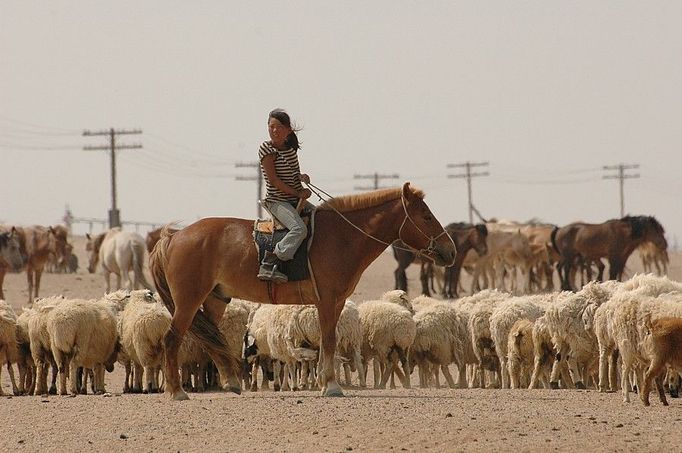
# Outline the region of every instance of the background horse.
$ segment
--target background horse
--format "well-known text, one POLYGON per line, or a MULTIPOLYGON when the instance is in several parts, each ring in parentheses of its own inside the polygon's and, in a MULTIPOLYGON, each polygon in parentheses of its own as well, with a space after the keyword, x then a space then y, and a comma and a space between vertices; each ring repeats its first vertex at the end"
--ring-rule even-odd
POLYGON ((658 249, 667 250, 667 243, 662 225, 652 216, 627 216, 620 219, 615 219, 599 224, 590 224, 578 222, 554 229, 551 237, 553 246, 561 256, 557 267, 562 283, 562 290, 573 290, 573 284, 576 265, 580 263, 596 263, 599 270, 598 280, 602 281, 604 266, 600 258, 607 258, 609 262, 609 280, 621 280, 628 257, 638 246, 647 241, 652 242, 658 249))
MULTIPOLYGON (((61 226, 50 227, 36 226, 28 227, 12 227, 20 246, 20 252, 23 258, 23 264, 26 268, 28 285, 28 304, 31 305, 34 298, 38 296, 40 287, 40 282, 43 270, 48 260, 51 256, 58 261, 64 260, 65 250, 68 244, 67 239, 67 231, 65 227, 61 226)), ((8 268, 0 263, 0 289, 7 269, 8 268)))
POLYGON ((229 360, 225 352, 225 339, 215 326, 224 313, 225 303, 216 297, 216 293, 254 302, 286 304, 315 304, 318 310, 321 333, 321 371, 318 378, 324 396, 343 396, 335 377, 334 360, 336 345, 336 325, 346 299, 351 295, 363 272, 396 238, 427 255, 441 265, 450 265, 456 256, 454 244, 423 200, 423 194, 405 183, 402 188, 388 189, 333 199, 317 208, 314 220, 315 237, 309 249, 309 258, 314 277, 308 280, 275 284, 257 280, 259 261, 253 238, 253 220, 230 218, 205 218, 173 234, 165 229, 150 258, 150 265, 160 296, 173 315, 171 327, 164 338, 166 390, 174 400, 188 399, 180 383, 178 368, 178 349, 185 333, 189 330, 197 338, 216 364, 220 373, 224 389, 240 393, 239 373, 240 363, 229 360))
MULTIPOLYGON (((473 225, 466 223, 451 223, 445 227, 445 231, 450 235, 456 247, 457 257, 453 265, 445 268, 443 296, 453 298, 457 297, 457 286, 463 262, 470 249, 474 248, 479 256, 485 255, 487 251, 486 239, 488 232, 484 224, 473 225)), ((431 296, 431 289, 435 290, 432 283, 433 277, 433 263, 429 260, 423 260, 414 252, 408 249, 399 240, 392 244, 394 256, 398 262, 398 266, 394 272, 395 280, 395 289, 407 290, 407 282, 406 269, 412 262, 419 262, 421 266, 420 273, 420 279, 422 286, 422 294, 431 296)))
POLYGON ((117 227, 92 238, 88 233, 86 236, 88 240, 86 248, 90 255, 88 270, 91 274, 95 272, 98 262, 101 262, 106 284, 106 293, 110 292, 110 274, 114 273, 117 277, 117 289, 126 288, 131 290, 144 288, 153 290, 152 285, 147 281, 143 271, 145 255, 145 241, 139 233, 123 231, 117 227), (129 271, 133 271, 133 281, 130 280, 129 271))
POLYGON ((24 264, 24 258, 21 252, 21 244, 19 240, 19 235, 15 227, 13 227, 8 231, 4 231, 0 232, 0 300, 4 300, 4 294, 2 288, 2 284, 4 280, 4 276, 8 268, 15 271, 20 270, 24 264))

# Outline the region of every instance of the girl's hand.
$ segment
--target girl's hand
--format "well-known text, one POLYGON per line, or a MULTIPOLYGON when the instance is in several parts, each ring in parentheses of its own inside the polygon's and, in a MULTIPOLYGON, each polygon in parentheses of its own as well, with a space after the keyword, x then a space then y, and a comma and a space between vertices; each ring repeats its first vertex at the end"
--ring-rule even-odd
POLYGON ((305 174, 300 174, 300 178, 301 182, 308 184, 310 182, 310 178, 309 175, 305 174))

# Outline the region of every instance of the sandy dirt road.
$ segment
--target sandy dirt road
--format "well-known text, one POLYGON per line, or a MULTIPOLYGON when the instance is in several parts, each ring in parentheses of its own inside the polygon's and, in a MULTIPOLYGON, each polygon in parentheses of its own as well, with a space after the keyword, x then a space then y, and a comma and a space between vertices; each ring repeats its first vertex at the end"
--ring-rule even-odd
MULTIPOLYGON (((106 377, 109 396, 48 396, 0 397, 0 451, 207 451, 548 451, 676 451, 682 444, 682 400, 670 399, 671 407, 662 407, 655 397, 650 408, 644 408, 635 396, 630 404, 621 403, 621 394, 600 394, 593 390, 504 390, 398 389, 392 390, 346 389, 346 399, 322 399, 314 392, 245 392, 240 396, 217 392, 191 395, 190 402, 173 403, 163 395, 121 395, 123 373, 119 366, 106 377)), ((73 297, 98 297, 105 287, 101 275, 87 275, 82 238, 76 238, 75 244, 82 268, 76 275, 45 274, 41 289, 41 295, 62 294, 73 297)), ((366 272, 352 297, 357 300, 373 299, 393 286, 394 259, 385 253, 366 272)), ((19 310, 26 298, 25 274, 9 274, 5 282, 6 299, 19 310)), ((672 255, 671 277, 682 280, 682 256, 672 255)), ((417 295, 417 267, 408 269, 412 297, 417 295)), ((2 390, 11 392, 6 371, 3 370, 2 390)), ((628 265, 632 273, 641 267, 634 257, 628 265)))

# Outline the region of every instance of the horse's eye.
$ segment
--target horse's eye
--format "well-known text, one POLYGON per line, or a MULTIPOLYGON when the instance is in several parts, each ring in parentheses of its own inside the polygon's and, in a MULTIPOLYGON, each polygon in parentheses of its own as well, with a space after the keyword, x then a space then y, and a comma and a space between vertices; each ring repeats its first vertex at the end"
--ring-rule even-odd
POLYGON ((424 217, 425 221, 429 222, 433 220, 433 217, 431 215, 427 215, 424 217))

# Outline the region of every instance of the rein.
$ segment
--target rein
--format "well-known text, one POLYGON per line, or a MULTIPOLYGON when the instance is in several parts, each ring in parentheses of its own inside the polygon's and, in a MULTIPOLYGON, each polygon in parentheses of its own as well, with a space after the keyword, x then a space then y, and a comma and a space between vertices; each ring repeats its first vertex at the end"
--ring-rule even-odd
MULTIPOLYGON (((392 246, 399 250, 413 252, 428 259, 433 262, 436 262, 430 255, 435 252, 435 241, 447 232, 443 229, 441 233, 436 236, 430 236, 423 231, 414 221, 409 214, 406 204, 405 198, 401 191, 401 201, 405 215, 398 232, 398 238, 407 248, 386 242, 366 232, 352 222, 332 205, 330 206, 343 220, 367 237, 387 246, 392 246), (402 231, 408 220, 423 236, 429 240, 428 246, 423 249, 416 249, 405 242, 402 238, 402 231)), ((320 201, 327 201, 331 200, 335 198, 320 188, 311 183, 306 183, 311 192, 315 194, 320 201), (328 198, 325 199, 322 194, 328 198)))

